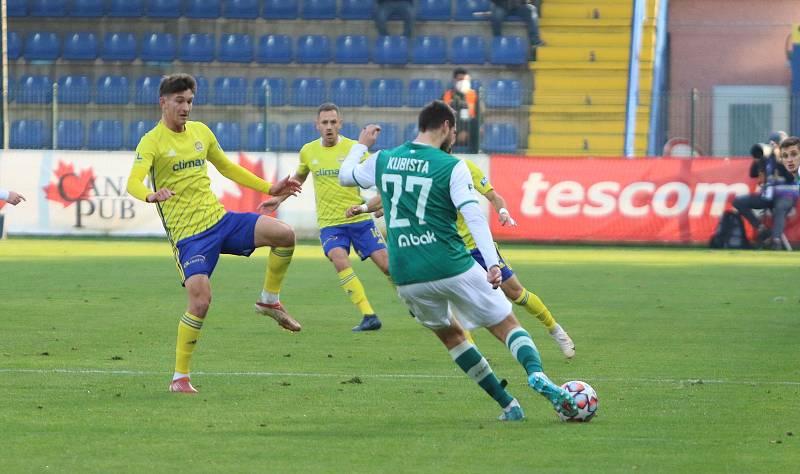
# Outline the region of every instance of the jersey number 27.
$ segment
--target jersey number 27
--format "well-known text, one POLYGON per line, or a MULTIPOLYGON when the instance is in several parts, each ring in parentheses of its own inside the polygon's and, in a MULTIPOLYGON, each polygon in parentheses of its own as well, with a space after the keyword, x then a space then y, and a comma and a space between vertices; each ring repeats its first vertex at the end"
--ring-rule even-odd
POLYGON ((432 183, 432 179, 418 176, 406 176, 395 174, 383 174, 381 178, 381 183, 382 191, 387 194, 391 192, 391 208, 389 216, 389 227, 396 228, 407 227, 411 225, 408 218, 398 218, 398 206, 401 199, 409 194, 413 195, 416 187, 420 187, 417 199, 415 214, 420 225, 425 225, 425 220, 426 206, 432 183))

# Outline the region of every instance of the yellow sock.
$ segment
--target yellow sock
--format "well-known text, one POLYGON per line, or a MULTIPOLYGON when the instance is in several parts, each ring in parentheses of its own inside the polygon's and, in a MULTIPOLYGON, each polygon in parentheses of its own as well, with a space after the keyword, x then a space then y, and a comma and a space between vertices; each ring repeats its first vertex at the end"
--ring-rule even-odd
POLYGON ((467 341, 474 345, 475 343, 474 339, 470 331, 464 330, 463 330, 465 337, 467 341))
POLYGON ((358 277, 355 274, 352 268, 349 268, 337 273, 340 280, 340 286, 343 290, 350 298, 352 302, 356 305, 363 315, 367 315, 374 314, 374 311, 367 299, 364 288, 358 277))
POLYGON ((189 374, 192 354, 197 344, 203 323, 203 319, 186 312, 179 321, 176 348, 176 358, 175 371, 184 374, 189 374))
POLYGON ((277 294, 280 293, 281 286, 286 274, 293 255, 294 247, 272 247, 268 258, 266 275, 265 277, 264 288, 265 292, 277 294))
POLYGON ((557 323, 548 309, 537 295, 523 288, 523 293, 518 299, 514 300, 514 303, 524 307, 526 311, 533 315, 549 330, 554 329, 557 323))

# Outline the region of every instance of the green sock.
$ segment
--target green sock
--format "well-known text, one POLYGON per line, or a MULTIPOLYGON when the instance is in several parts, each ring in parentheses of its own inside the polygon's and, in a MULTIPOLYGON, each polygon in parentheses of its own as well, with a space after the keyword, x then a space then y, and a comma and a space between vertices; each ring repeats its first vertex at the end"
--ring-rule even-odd
POLYGON ((504 409, 514 398, 503 388, 486 360, 474 345, 466 340, 457 346, 449 350, 451 356, 457 365, 499 404, 504 409))
POLYGON ((541 359, 538 351, 531 337, 527 331, 521 327, 519 327, 510 331, 506 338, 506 344, 512 354, 525 369, 528 375, 537 372, 543 372, 541 359))

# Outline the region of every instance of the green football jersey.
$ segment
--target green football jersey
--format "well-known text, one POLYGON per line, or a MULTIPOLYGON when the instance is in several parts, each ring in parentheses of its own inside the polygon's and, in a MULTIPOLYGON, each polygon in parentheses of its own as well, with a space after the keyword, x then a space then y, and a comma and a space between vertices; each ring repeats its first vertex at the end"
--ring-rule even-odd
POLYGON ((451 179, 455 166, 464 163, 449 154, 430 146, 407 142, 396 148, 382 151, 377 155, 375 169, 375 183, 380 193, 384 208, 388 237, 389 271, 395 284, 402 285, 437 280, 454 276, 467 271, 474 263, 456 229, 457 212, 460 207, 470 202, 477 202, 467 170, 462 170, 465 177, 459 184, 454 196, 451 192, 451 179))

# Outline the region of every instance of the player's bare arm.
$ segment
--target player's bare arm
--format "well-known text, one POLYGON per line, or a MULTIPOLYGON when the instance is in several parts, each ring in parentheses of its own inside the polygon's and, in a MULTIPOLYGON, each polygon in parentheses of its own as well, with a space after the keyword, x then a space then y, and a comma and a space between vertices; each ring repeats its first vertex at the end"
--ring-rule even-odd
POLYGON ((345 211, 345 216, 349 218, 366 213, 375 213, 375 217, 381 217, 383 214, 380 196, 375 196, 366 203, 352 206, 345 211))
POLYGON ((510 214, 506 207, 506 201, 500 194, 493 190, 491 190, 484 194, 484 195, 494 208, 498 215, 499 221, 502 226, 508 226, 515 227, 517 224, 510 214))
POLYGON ((367 124, 361 131, 359 135, 359 143, 366 146, 370 148, 374 145, 381 131, 381 127, 376 124, 367 124))
MULTIPOLYGON (((258 206, 257 211, 263 214, 270 214, 276 211, 285 200, 294 195, 275 195, 274 184, 270 191, 272 195, 270 198, 264 201, 258 206)), ((289 179, 295 181, 301 185, 307 180, 308 173, 296 173, 289 179)))

